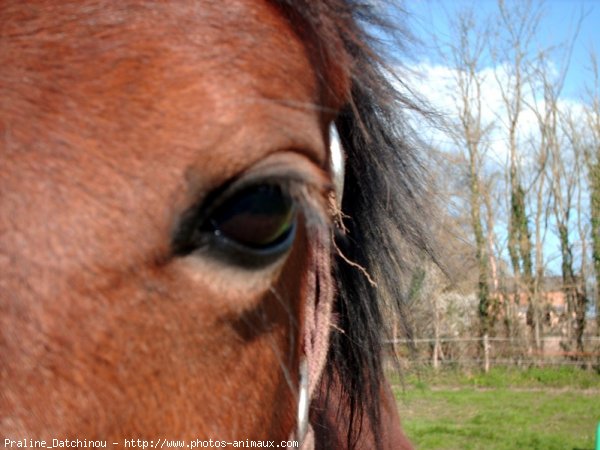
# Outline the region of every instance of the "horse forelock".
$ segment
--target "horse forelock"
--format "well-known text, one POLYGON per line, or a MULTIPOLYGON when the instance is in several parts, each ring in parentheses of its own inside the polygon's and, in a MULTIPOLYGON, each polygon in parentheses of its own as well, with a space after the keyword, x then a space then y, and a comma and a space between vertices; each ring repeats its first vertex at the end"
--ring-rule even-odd
MULTIPOLYGON (((418 143, 410 138, 411 133, 404 115, 405 109, 418 110, 417 102, 398 91, 394 84, 402 85, 398 72, 392 72, 381 45, 380 36, 392 37, 402 47, 411 37, 399 22, 389 23, 386 17, 394 17, 394 6, 342 0, 315 2, 282 0, 277 2, 304 30, 302 36, 315 48, 322 61, 336 61, 338 73, 344 73, 349 91, 337 116, 336 122, 346 157, 346 171, 342 209, 344 231, 336 237, 337 253, 335 271, 338 293, 334 307, 337 325, 332 331, 327 376, 314 415, 324 434, 331 422, 344 423, 345 438, 333 432, 324 447, 339 447, 388 446, 393 439, 392 448, 410 447, 402 436, 390 431, 389 414, 381 404, 383 372, 383 341, 388 336, 384 317, 391 312, 398 314, 402 320, 406 314, 403 287, 412 267, 413 258, 428 254, 433 257, 432 243, 422 224, 427 223, 427 209, 422 197, 427 179, 417 153, 418 143), (330 404, 342 406, 338 415, 328 413, 330 404)), ((332 86, 338 86, 334 71, 330 73, 332 86)), ((411 334, 405 322, 405 332, 411 334)), ((399 62, 395 69, 402 70, 399 62)))

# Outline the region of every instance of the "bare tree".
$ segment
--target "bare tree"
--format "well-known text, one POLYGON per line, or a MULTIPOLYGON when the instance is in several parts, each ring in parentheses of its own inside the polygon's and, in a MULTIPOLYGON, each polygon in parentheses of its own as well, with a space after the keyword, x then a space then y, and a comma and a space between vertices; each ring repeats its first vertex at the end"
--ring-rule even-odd
POLYGON ((568 142, 569 149, 572 153, 573 157, 572 169, 575 186, 575 203, 577 234, 581 256, 579 276, 575 278, 576 285, 572 297, 574 301, 574 337, 574 345, 578 352, 583 352, 584 348, 583 338, 586 325, 586 312, 589 301, 588 278, 590 274, 588 256, 589 215, 584 211, 584 194, 590 188, 589 179, 585 174, 586 170, 586 132, 580 121, 578 116, 574 118, 573 111, 567 110, 561 114, 561 126, 564 135, 568 142))
POLYGON ((484 202, 483 190, 485 186, 481 179, 484 172, 483 155, 486 145, 486 136, 491 126, 482 122, 482 87, 483 79, 481 72, 483 55, 486 48, 487 39, 486 32, 477 28, 473 12, 467 10, 459 14, 453 25, 452 42, 447 43, 449 57, 458 91, 457 105, 458 121, 449 123, 448 132, 459 151, 465 151, 468 164, 468 184, 469 188, 468 205, 470 213, 470 220, 475 243, 475 255, 478 273, 477 290, 479 303, 478 310, 480 325, 480 334, 483 343, 482 350, 484 358, 484 371, 489 371, 489 352, 488 339, 491 327, 490 306, 488 239, 485 234, 485 227, 481 216, 484 202))
POLYGON ((597 57, 593 52, 590 52, 590 59, 593 77, 592 85, 588 87, 587 91, 588 102, 586 110, 586 123, 589 134, 589 138, 586 147, 585 156, 590 187, 590 220, 592 243, 592 257, 596 280, 596 333, 600 338, 600 220, 600 70, 597 57))
MULTIPOLYGON (((542 354, 544 328, 556 330, 566 324, 569 349, 583 351, 588 291, 585 281, 593 262, 597 276, 596 292, 600 292, 600 102, 598 94, 598 72, 596 67, 596 84, 590 90, 586 127, 595 132, 580 129, 581 115, 571 117, 565 113, 562 92, 571 46, 538 48, 537 34, 542 18, 542 3, 532 0, 513 2, 498 0, 498 12, 483 19, 472 11, 461 11, 451 23, 450 32, 437 47, 452 77, 447 93, 453 95, 455 114, 446 115, 445 129, 452 142, 433 145, 446 166, 441 173, 446 185, 441 195, 453 199, 444 203, 446 225, 439 230, 446 247, 456 246, 449 241, 461 239, 461 280, 430 281, 439 285, 428 307, 432 308, 427 329, 434 339, 430 355, 434 366, 446 355, 452 353, 446 344, 440 345, 446 320, 442 315, 445 295, 461 292, 477 299, 477 330, 483 343, 477 350, 484 358, 484 369, 489 367, 488 336, 496 337, 498 319, 502 318, 513 350, 519 345, 519 360, 526 348, 532 354, 542 354), (567 306, 566 322, 551 315, 548 288, 563 290, 567 306), (555 253, 560 257, 562 282, 559 287, 546 275, 555 253), (492 83, 501 102, 492 109, 484 100, 492 83), (581 209, 588 201, 588 191, 590 202, 590 224, 586 224, 587 216, 581 209), (534 130, 528 127, 532 114, 538 123, 534 130), (567 56, 557 55, 559 49, 566 49, 567 56), (460 283, 469 289, 461 291, 455 287, 460 283), (585 241, 591 232, 592 246, 585 241), (555 242, 557 253, 548 245, 555 242), (550 235, 555 230, 557 239, 550 235)), ((494 343, 494 354, 503 352, 501 344, 494 343)), ((596 329, 600 329, 600 310, 596 329)))
MULTIPOLYGON (((539 128, 539 153, 545 165, 541 165, 539 179, 544 180, 544 166, 547 165, 549 172, 549 185, 551 194, 553 215, 559 241, 561 260, 562 287, 566 301, 567 348, 574 348, 583 353, 583 336, 585 325, 585 311, 586 301, 585 290, 580 286, 575 272, 573 250, 572 214, 575 206, 579 174, 576 154, 571 140, 565 139, 569 132, 559 109, 559 99, 567 72, 570 52, 569 48, 565 63, 558 75, 554 76, 547 57, 547 52, 540 52, 532 73, 531 87, 533 91, 538 85, 544 95, 539 102, 534 94, 530 107, 536 116, 539 128)), ((542 183, 538 182, 538 206, 537 217, 541 215, 540 200, 543 188, 542 183)), ((534 296, 539 296, 539 282, 534 282, 534 296)), ((536 248, 540 248, 536 237, 536 248)), ((536 251, 536 260, 540 257, 536 251)))
POLYGON ((524 108, 525 88, 528 83, 528 59, 531 53, 530 49, 541 18, 541 6, 529 0, 507 6, 504 0, 499 0, 499 42, 493 53, 497 69, 495 75, 504 106, 503 117, 499 117, 504 125, 507 133, 509 160, 508 181, 510 189, 510 216, 508 230, 508 249, 515 277, 515 298, 520 299, 523 295, 528 305, 527 321, 531 328, 532 344, 536 352, 541 348, 540 332, 541 320, 537 300, 534 295, 535 290, 533 268, 531 234, 526 205, 526 193, 522 178, 521 159, 518 136, 519 124, 524 108))

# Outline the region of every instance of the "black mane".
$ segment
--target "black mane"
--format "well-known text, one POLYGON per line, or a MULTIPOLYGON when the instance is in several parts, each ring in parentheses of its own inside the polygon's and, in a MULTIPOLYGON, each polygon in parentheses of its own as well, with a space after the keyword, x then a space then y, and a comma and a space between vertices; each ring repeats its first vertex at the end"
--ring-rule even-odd
MULTIPOLYGON (((338 376, 351 409, 351 423, 347 441, 351 448, 366 418, 377 437, 381 380, 384 376, 382 359, 383 342, 386 337, 385 309, 391 307, 402 317, 404 297, 402 286, 407 284, 411 256, 418 252, 432 253, 424 227, 427 219, 422 195, 426 186, 423 168, 419 162, 404 111, 420 109, 395 87, 403 84, 386 66, 380 43, 369 32, 392 31, 403 33, 397 26, 391 27, 381 16, 381 7, 374 8, 375 2, 359 2, 339 0, 311 1, 280 0, 276 3, 290 18, 292 25, 298 26, 298 19, 303 23, 302 35, 311 37, 323 61, 348 60, 348 77, 351 81, 351 99, 335 120, 347 158, 342 209, 346 233, 336 238, 337 246, 347 259, 363 267, 376 283, 376 288, 362 272, 337 254, 334 269, 338 287, 338 294, 334 308, 339 329, 332 332, 327 369, 329 381, 338 376), (335 44, 341 40, 343 49, 335 44)), ((400 41, 409 37, 402 33, 400 41)))

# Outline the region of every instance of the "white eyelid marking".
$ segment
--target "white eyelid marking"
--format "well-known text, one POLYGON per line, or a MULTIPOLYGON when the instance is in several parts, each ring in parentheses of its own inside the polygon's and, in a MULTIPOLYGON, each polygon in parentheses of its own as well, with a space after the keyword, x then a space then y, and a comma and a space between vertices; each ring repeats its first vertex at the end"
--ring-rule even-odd
POLYGON ((345 162, 345 158, 343 149, 336 126, 332 123, 330 126, 330 165, 333 179, 337 208, 341 210, 343 190, 344 190, 345 162))

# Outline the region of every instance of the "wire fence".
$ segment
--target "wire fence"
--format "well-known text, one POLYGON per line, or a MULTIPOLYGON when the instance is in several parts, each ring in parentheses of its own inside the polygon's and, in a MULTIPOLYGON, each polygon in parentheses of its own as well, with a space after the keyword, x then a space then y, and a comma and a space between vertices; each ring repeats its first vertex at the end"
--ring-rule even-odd
POLYGON ((538 339, 538 348, 525 338, 490 337, 486 339, 479 337, 445 337, 437 339, 431 338, 399 339, 385 341, 386 351, 391 354, 395 354, 403 366, 409 368, 413 366, 424 366, 462 368, 504 366, 528 367, 537 366, 578 366, 586 368, 600 367, 600 336, 586 336, 583 340, 583 351, 573 348, 572 342, 561 336, 549 336, 538 339))

